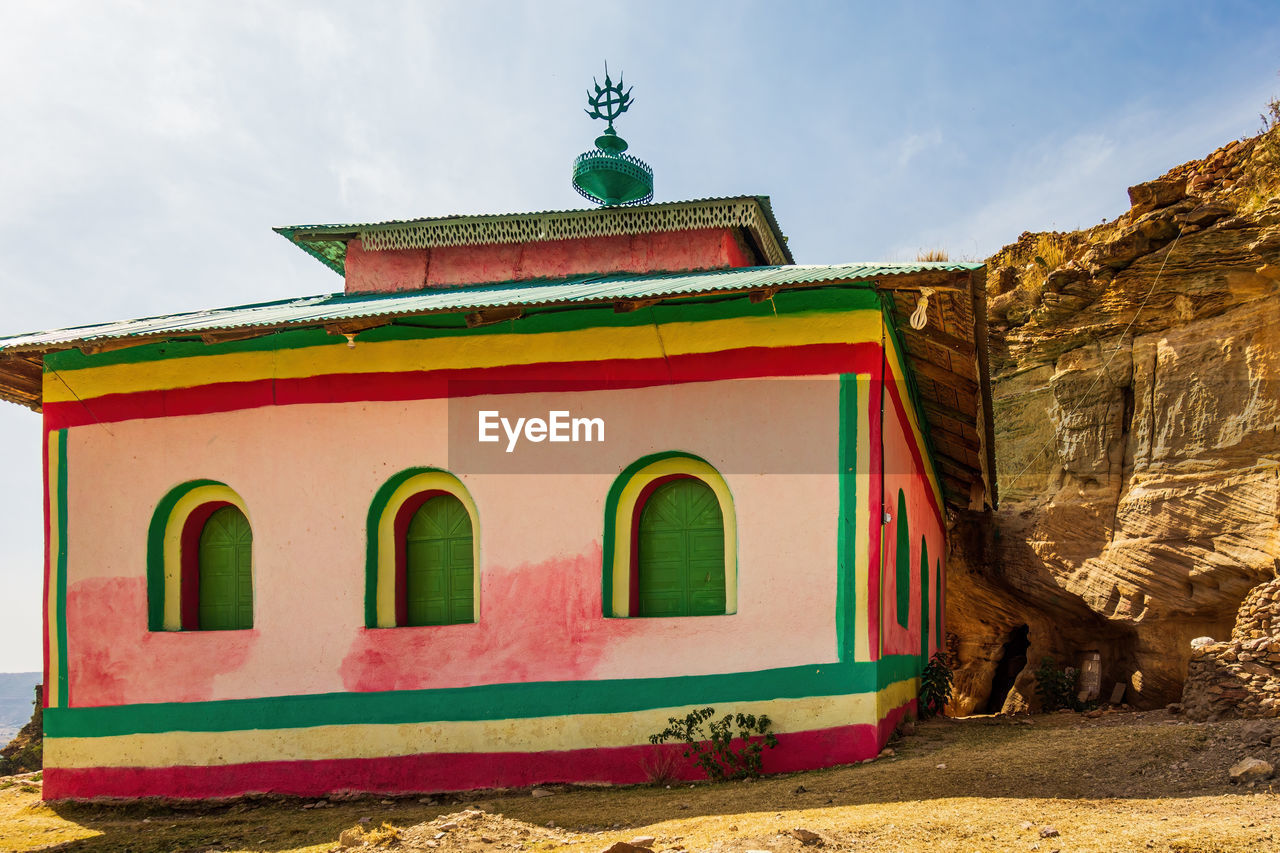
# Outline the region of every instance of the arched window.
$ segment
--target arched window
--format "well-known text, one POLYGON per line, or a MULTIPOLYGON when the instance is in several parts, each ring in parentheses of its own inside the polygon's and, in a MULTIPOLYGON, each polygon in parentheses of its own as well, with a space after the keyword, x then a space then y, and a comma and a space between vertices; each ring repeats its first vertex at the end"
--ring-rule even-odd
POLYGON ((606 502, 603 599, 605 616, 696 616, 733 614, 737 609, 736 518, 728 486, 713 466, 701 459, 681 452, 650 455, 629 466, 616 480, 606 502))
POLYGON ((244 501, 228 485, 206 479, 180 484, 163 497, 153 515, 148 535, 148 623, 151 631, 247 629, 253 627, 252 531, 244 501))
POLYGON ((473 532, 470 516, 460 500, 452 494, 445 493, 428 498, 412 515, 405 534, 406 567, 404 584, 405 616, 404 624, 416 626, 468 623, 473 621, 473 532))
POLYGON ((470 623, 479 621, 479 531, 476 508, 466 488, 455 475, 435 469, 415 468, 398 473, 379 489, 370 507, 367 526, 365 625, 369 628, 470 623))
POLYGON ((899 488, 897 502, 895 558, 896 619, 899 625, 904 628, 908 627, 910 600, 910 538, 906 497, 903 490, 899 488))
POLYGON ((638 591, 638 616, 691 616, 725 614, 725 580, 723 516, 713 490, 706 483, 691 477, 681 476, 661 483, 648 496, 639 510, 636 571, 638 591))
POLYGON ((253 626, 252 555, 252 531, 244 514, 236 506, 226 505, 213 511, 204 524, 198 540, 198 593, 195 605, 198 615, 198 628, 204 630, 248 629, 253 626))

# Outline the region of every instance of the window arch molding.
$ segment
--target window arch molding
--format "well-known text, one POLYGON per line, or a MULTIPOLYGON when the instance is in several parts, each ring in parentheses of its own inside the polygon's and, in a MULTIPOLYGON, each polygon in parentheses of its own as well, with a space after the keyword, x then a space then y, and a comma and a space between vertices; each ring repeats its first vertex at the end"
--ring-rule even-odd
POLYGON ((198 548, 201 534, 210 516, 219 509, 233 505, 253 527, 245 501, 226 483, 201 478, 183 483, 170 490, 156 506, 148 531, 147 558, 148 625, 150 631, 179 631, 196 626, 195 612, 198 605, 198 594, 193 588, 199 567, 198 548))
POLYGON ((388 628, 404 624, 398 586, 404 583, 405 557, 405 532, 414 513, 433 497, 448 495, 458 499, 470 517, 472 536, 473 623, 480 619, 480 529, 477 508, 469 492, 456 475, 440 469, 420 467, 404 470, 393 476, 379 488, 370 506, 367 522, 365 628, 388 628))
POLYGON ((638 555, 638 527, 640 514, 646 500, 658 486, 675 479, 692 478, 708 486, 716 496, 723 518, 725 577, 725 615, 737 612, 737 525, 733 499, 727 484, 718 471, 706 460, 688 453, 672 451, 645 456, 628 466, 615 480, 606 499, 602 596, 603 612, 606 617, 629 617, 634 615, 634 579, 638 555))

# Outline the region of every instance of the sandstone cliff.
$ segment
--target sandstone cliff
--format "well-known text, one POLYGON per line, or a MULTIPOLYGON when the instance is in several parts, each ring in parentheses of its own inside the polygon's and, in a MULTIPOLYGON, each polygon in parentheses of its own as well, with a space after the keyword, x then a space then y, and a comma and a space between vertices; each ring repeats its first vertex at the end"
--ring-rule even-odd
POLYGON ((1277 575, 1280 539, 1280 127, 1234 143, 1129 190, 1132 208, 1116 220, 1081 232, 1024 234, 988 261, 988 292, 997 458, 1001 506, 992 516, 958 519, 949 567, 947 624, 958 659, 954 713, 983 711, 1004 646, 1025 626, 1030 646, 1006 701, 1000 684, 991 709, 1019 710, 1034 702, 1033 670, 1045 654, 1074 667, 1087 649, 1102 653, 1104 699, 1117 681, 1127 684, 1126 701, 1147 708, 1179 699, 1195 636, 1229 636, 1238 606, 1252 587, 1277 575))

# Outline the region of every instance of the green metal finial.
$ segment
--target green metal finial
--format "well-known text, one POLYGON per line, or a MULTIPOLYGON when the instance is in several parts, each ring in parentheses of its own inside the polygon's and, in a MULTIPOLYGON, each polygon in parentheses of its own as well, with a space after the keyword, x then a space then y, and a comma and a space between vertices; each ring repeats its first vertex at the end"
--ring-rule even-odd
POLYGON ((642 161, 624 153, 629 146, 617 133, 612 122, 633 105, 630 88, 626 88, 621 74, 616 84, 612 81, 606 62, 604 87, 593 76, 594 94, 588 89, 587 99, 591 109, 584 110, 590 118, 607 120, 607 129, 595 140, 596 150, 582 154, 575 160, 573 174, 574 188, 584 197, 607 206, 645 203, 652 199, 652 169, 642 161))
MULTIPOLYGON (((621 74, 616 86, 611 80, 606 63, 605 68, 605 84, 602 88, 593 76, 594 96, 588 91, 588 102, 592 109, 584 111, 593 119, 603 119, 607 121, 606 136, 616 137, 613 121, 629 109, 633 102, 630 89, 623 90, 625 85, 621 74)), ((625 142, 621 147, 611 146, 599 146, 604 150, 624 151, 626 147, 625 142)), ((619 137, 617 141, 622 141, 619 137)))

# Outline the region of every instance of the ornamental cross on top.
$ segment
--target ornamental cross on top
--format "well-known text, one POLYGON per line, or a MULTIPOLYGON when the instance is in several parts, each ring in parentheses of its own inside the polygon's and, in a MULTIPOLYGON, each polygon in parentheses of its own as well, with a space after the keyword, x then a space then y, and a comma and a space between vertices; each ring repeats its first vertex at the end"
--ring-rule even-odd
POLYGON ((624 84, 622 74, 615 85, 611 80, 606 64, 605 84, 602 88, 593 76, 593 83, 595 91, 594 97, 588 90, 588 102, 592 109, 584 110, 592 119, 605 119, 608 123, 606 134, 614 134, 613 122, 618 116, 627 111, 632 104, 631 89, 623 90, 624 84))

